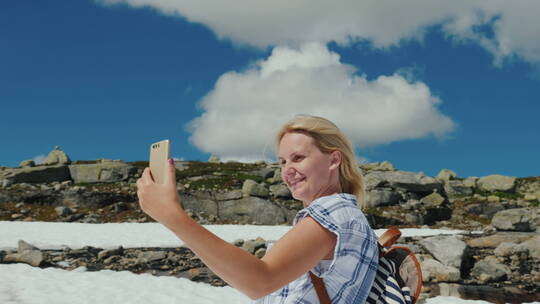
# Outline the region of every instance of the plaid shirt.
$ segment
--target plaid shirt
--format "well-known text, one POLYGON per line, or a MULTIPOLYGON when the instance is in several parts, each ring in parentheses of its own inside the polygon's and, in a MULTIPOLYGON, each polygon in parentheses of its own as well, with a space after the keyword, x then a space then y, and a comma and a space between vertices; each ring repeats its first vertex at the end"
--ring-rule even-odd
MULTIPOLYGON (((364 215, 357 206, 355 196, 343 193, 334 195, 322 197, 314 201, 307 207, 298 212, 294 220, 294 225, 308 215, 328 230, 336 234, 337 240, 333 260, 323 260, 311 270, 316 275, 323 278, 329 295, 333 303, 364 303, 370 291, 378 268, 378 252, 377 237, 369 225, 364 215)), ((255 300, 253 304, 317 304, 319 300, 308 273, 306 273, 278 290, 262 298, 255 300)))

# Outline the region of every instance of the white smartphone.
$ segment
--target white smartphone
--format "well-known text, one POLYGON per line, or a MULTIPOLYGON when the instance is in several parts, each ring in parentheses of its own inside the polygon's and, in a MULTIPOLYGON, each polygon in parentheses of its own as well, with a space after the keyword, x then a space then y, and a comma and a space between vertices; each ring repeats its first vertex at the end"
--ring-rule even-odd
POLYGON ((163 184, 164 182, 167 170, 169 154, 169 149, 170 143, 168 139, 151 144, 150 149, 150 170, 154 181, 159 184, 163 184))

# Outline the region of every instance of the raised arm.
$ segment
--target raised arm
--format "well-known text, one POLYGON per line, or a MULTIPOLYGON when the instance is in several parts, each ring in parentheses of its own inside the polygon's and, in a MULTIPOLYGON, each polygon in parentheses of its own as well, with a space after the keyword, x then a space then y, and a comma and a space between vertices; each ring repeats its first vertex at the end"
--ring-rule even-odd
POLYGON ((305 218, 296 225, 277 242, 264 258, 259 259, 243 250, 221 239, 200 225, 192 219, 181 209, 176 188, 174 164, 170 163, 167 177, 164 185, 154 183, 147 168, 144 172, 142 177, 137 181, 139 202, 143 211, 175 233, 210 269, 229 284, 253 299, 262 297, 276 290, 310 270, 322 259, 334 250, 336 242, 336 236, 309 217, 305 218))

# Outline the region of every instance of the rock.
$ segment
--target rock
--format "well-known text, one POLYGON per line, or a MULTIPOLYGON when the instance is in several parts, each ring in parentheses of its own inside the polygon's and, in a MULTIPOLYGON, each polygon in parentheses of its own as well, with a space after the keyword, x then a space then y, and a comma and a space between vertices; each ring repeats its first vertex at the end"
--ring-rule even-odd
POLYGON ((457 177, 457 175, 454 171, 447 169, 442 169, 438 174, 436 177, 439 180, 445 182, 447 182, 457 177))
POLYGON ((219 157, 215 155, 211 155, 208 160, 209 163, 220 163, 221 161, 219 157))
POLYGON ((24 251, 31 250, 38 250, 39 252, 39 248, 33 245, 28 243, 23 240, 19 240, 18 243, 18 252, 21 253, 24 251))
POLYGON ((60 205, 67 206, 73 208, 73 207, 84 208, 100 208, 111 205, 117 202, 122 201, 132 200, 132 196, 128 194, 124 194, 115 192, 105 192, 83 191, 82 189, 76 190, 78 188, 74 187, 69 190, 63 191, 60 198, 54 202, 60 205))
POLYGON ((493 281, 500 281, 504 280, 507 276, 511 274, 511 271, 509 267, 500 263, 495 256, 489 256, 475 264, 471 272, 471 276, 478 278, 482 283, 493 281))
POLYGON ((516 243, 520 243, 533 237, 537 235, 536 233, 514 232, 496 232, 498 233, 488 236, 471 239, 467 241, 467 245, 474 248, 494 248, 498 247, 501 243, 510 242, 516 243))
POLYGON ((467 246, 466 243, 458 239, 454 236, 432 236, 424 239, 420 241, 420 245, 422 245, 432 256, 443 264, 447 266, 451 266, 459 269, 461 267, 462 259, 465 253, 465 250, 467 246))
POLYGON ((268 225, 277 225, 287 223, 287 214, 279 207, 273 203, 257 197, 247 197, 239 200, 235 200, 219 202, 219 218, 223 220, 227 220, 244 224, 245 223, 268 225))
POLYGON ((493 252, 496 256, 504 257, 512 255, 515 253, 515 249, 517 245, 516 243, 506 242, 504 242, 498 245, 493 252))
POLYGON ((527 201, 533 201, 538 200, 538 197, 536 193, 534 194, 528 193, 524 195, 524 200, 527 201))
POLYGON ((14 182, 10 179, 3 177, 5 176, 0 176, 0 188, 6 188, 12 185, 13 183, 14 182))
POLYGON ((537 260, 537 262, 540 261, 540 235, 536 235, 520 244, 520 246, 527 250, 528 250, 530 256, 537 260))
POLYGON ((142 251, 137 257, 136 264, 140 264, 149 263, 167 258, 167 256, 166 252, 162 251, 142 251))
POLYGON ((252 180, 249 180, 249 179, 244 181, 243 185, 242 190, 244 197, 253 196, 265 198, 269 197, 269 192, 264 185, 258 183, 252 180))
POLYGON ((58 216, 66 216, 72 214, 73 214, 73 212, 71 208, 63 206, 60 206, 55 208, 55 212, 56 212, 58 216))
POLYGON ((476 188, 477 186, 478 177, 477 177, 471 176, 473 177, 468 177, 462 181, 465 187, 476 188))
POLYGON ((464 208, 466 213, 481 216, 479 215, 484 216, 487 218, 492 218, 494 214, 505 209, 504 208, 501 204, 491 203, 475 203, 467 205, 466 205, 464 208))
POLYGON ((436 192, 434 192, 422 198, 420 201, 424 206, 428 208, 439 207, 445 202, 445 198, 436 192))
POLYGON ((44 163, 46 165, 58 165, 58 164, 62 165, 66 165, 71 163, 71 161, 65 152, 62 151, 59 146, 56 146, 53 151, 49 153, 47 158, 44 163))
POLYGON ((244 250, 252 254, 255 254, 256 251, 266 246, 266 242, 265 240, 261 238, 258 238, 254 240, 247 240, 243 243, 242 248, 244 250))
POLYGON ((44 183, 61 182, 69 180, 71 178, 68 166, 62 165, 55 165, 53 166, 44 166, 32 167, 18 168, 8 169, 3 171, 2 176, 3 182, 5 187, 12 184, 29 183, 44 183))
POLYGON ((137 172, 137 168, 132 165, 119 161, 109 161, 111 160, 93 164, 74 164, 69 166, 69 171, 71 176, 75 183, 87 183, 110 182, 118 182, 127 180, 137 172))
POLYGON ((233 190, 233 191, 224 192, 219 192, 215 193, 215 199, 219 201, 230 200, 242 199, 243 195, 242 191, 237 190, 233 190))
POLYGON ((115 213, 119 213, 125 211, 129 209, 128 205, 124 202, 118 202, 113 205, 113 210, 115 213))
POLYGON ((17 253, 9 254, 4 257, 4 262, 9 263, 25 263, 35 267, 39 267, 44 260, 44 257, 41 251, 37 250, 25 250, 19 253, 17 253))
POLYGON ((499 175, 490 175, 480 178, 477 182, 477 186, 480 190, 490 192, 494 192, 498 191, 505 192, 513 192, 515 188, 516 182, 516 177, 511 177, 499 175))
POLYGON ((394 205, 398 204, 402 197, 399 193, 390 189, 383 188, 374 189, 366 192, 365 207, 374 207, 381 206, 394 205))
POLYGON ((448 180, 444 185, 444 190, 447 195, 451 197, 462 196, 469 196, 473 194, 473 192, 474 186, 470 186, 466 185, 464 181, 458 180, 448 180))
POLYGON ((441 182, 432 177, 428 177, 421 173, 398 171, 370 171, 365 177, 366 190, 372 190, 377 187, 389 186, 394 189, 400 188, 410 192, 430 193, 436 190, 442 190, 443 187, 441 182))
POLYGON ((530 216, 531 212, 528 208, 515 208, 497 212, 493 217, 491 224, 494 227, 498 230, 507 231, 519 231, 524 232, 535 231, 536 227, 530 216))
POLYGON ((274 171, 276 171, 272 168, 266 167, 265 168, 261 168, 261 169, 249 172, 250 175, 253 175, 262 177, 264 179, 272 178, 274 175, 274 171))
POLYGON ((376 163, 370 163, 360 164, 360 168, 363 170, 368 171, 374 170, 372 171, 395 171, 395 169, 393 165, 388 161, 382 161, 384 162, 376 163))
POLYGON ((269 184, 273 184, 282 183, 283 181, 281 175, 281 170, 282 169, 278 168, 274 170, 274 173, 272 177, 267 179, 267 181, 269 184))
POLYGON ((19 167, 35 167, 36 164, 35 163, 33 160, 26 160, 22 161, 19 165, 19 167))
POLYGON ((460 280, 460 272, 457 268, 450 266, 446 266, 437 261, 433 259, 429 258, 421 261, 422 278, 423 282, 427 282, 431 281, 436 282, 456 282, 460 280))
POLYGON ((184 192, 180 193, 180 200, 182 207, 186 210, 190 210, 196 214, 203 214, 207 216, 211 216, 210 215, 218 217, 218 206, 217 202, 213 201, 208 193, 204 192, 195 192, 187 193, 184 192))
POLYGON ((490 195, 487 197, 487 201, 490 202, 494 203, 493 202, 497 203, 500 202, 500 197, 492 195, 490 195))
POLYGON ((110 249, 106 249, 99 252, 97 258, 99 259, 97 260, 102 260, 108 258, 112 256, 122 255, 124 251, 123 247, 121 246, 117 247, 119 248, 110 249))
POLYGON ((265 248, 261 248, 257 250, 254 254, 257 258, 262 259, 264 257, 266 253, 266 249, 265 248))
POLYGON ((292 197, 292 195, 289 189, 286 185, 282 184, 277 184, 279 185, 272 185, 269 187, 272 194, 273 195, 279 198, 287 199, 291 199, 292 197))

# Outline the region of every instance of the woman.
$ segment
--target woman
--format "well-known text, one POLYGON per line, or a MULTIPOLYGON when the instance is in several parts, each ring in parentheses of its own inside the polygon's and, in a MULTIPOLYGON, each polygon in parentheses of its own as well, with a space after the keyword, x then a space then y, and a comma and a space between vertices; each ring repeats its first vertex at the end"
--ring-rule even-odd
POLYGON ((230 285, 239 290, 258 303, 319 303, 317 296, 308 274, 309 270, 323 279, 333 303, 364 303, 372 286, 378 264, 377 238, 357 205, 362 199, 363 188, 361 176, 358 170, 351 144, 340 130, 331 122, 321 117, 309 116, 298 116, 286 124, 278 133, 277 142, 282 178, 289 188, 294 198, 303 202, 304 208, 296 215, 293 228, 272 246, 262 260, 229 243, 222 240, 195 222, 181 209, 176 189, 175 170, 172 160, 169 160, 169 170, 165 184, 155 184, 147 167, 142 176, 137 182, 139 202, 143 211, 175 233, 210 269, 230 285))

